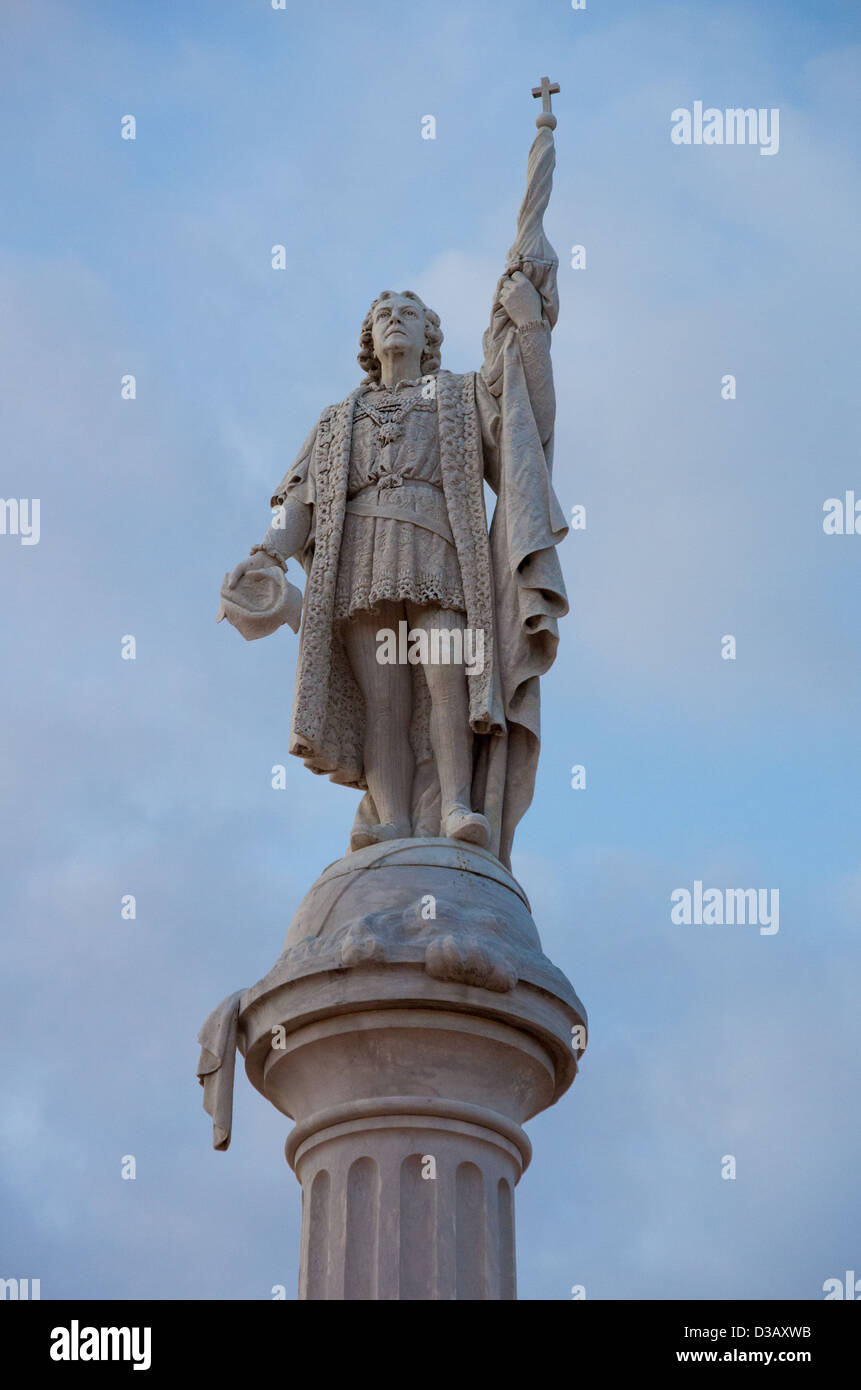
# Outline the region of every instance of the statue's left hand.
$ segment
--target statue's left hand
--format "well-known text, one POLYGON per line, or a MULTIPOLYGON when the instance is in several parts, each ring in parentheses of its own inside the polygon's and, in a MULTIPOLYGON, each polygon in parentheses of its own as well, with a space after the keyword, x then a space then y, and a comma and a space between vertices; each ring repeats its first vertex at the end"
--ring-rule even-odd
POLYGON ((542 301, 540 295, 526 275, 520 271, 516 271, 502 282, 499 292, 499 300, 508 315, 517 327, 542 319, 542 301))

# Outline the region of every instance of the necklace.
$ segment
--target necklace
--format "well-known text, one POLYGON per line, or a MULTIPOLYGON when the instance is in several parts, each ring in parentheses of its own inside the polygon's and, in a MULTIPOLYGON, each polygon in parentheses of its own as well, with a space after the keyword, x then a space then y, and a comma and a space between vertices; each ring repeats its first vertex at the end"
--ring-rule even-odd
POLYGON ((412 409, 422 402, 421 393, 415 392, 408 395, 387 390, 385 397, 374 406, 366 393, 361 402, 361 413, 368 416, 376 426, 375 453, 368 471, 369 482, 376 484, 378 496, 387 489, 403 486, 403 476, 393 468, 391 446, 403 437, 403 422, 412 409))
POLYGON ((361 412, 373 420, 377 428, 376 443, 381 448, 393 443, 403 436, 402 422, 421 399, 420 394, 402 395, 400 399, 392 394, 389 398, 380 402, 378 406, 372 405, 367 395, 361 400, 361 412))

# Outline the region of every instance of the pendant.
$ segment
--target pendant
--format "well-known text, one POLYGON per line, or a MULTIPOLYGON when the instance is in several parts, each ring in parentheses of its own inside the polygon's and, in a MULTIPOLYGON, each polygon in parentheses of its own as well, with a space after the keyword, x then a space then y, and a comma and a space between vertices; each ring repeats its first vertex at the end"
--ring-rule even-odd
POLYGON ((394 443, 402 437, 402 430, 399 421, 388 421, 381 424, 379 428, 378 435, 379 443, 383 446, 394 443))

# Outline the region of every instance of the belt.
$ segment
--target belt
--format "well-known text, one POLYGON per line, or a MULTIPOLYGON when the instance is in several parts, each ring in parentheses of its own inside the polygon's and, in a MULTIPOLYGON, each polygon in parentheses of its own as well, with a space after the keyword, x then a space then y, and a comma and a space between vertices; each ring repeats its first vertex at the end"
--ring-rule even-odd
POLYGON ((453 546, 454 542, 450 527, 444 492, 437 486, 423 480, 404 478, 400 486, 378 490, 376 484, 368 485, 346 503, 346 511, 350 514, 408 522, 433 532, 453 546))

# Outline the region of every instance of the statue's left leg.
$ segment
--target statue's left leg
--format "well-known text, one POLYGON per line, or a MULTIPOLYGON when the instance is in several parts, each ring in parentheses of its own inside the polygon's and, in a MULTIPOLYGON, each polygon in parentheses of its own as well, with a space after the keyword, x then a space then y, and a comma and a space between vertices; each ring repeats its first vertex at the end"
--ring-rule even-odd
POLYGON ((462 633, 465 626, 465 615, 458 611, 407 603, 407 616, 412 629, 421 628, 427 632, 429 660, 422 664, 431 697, 430 737, 439 779, 441 798, 441 835, 486 847, 490 839, 490 824, 484 816, 472 810, 470 797, 473 772, 473 739, 469 721, 469 701, 464 660, 446 661, 444 654, 462 653, 462 633), (455 640, 448 639, 449 632, 455 640))

